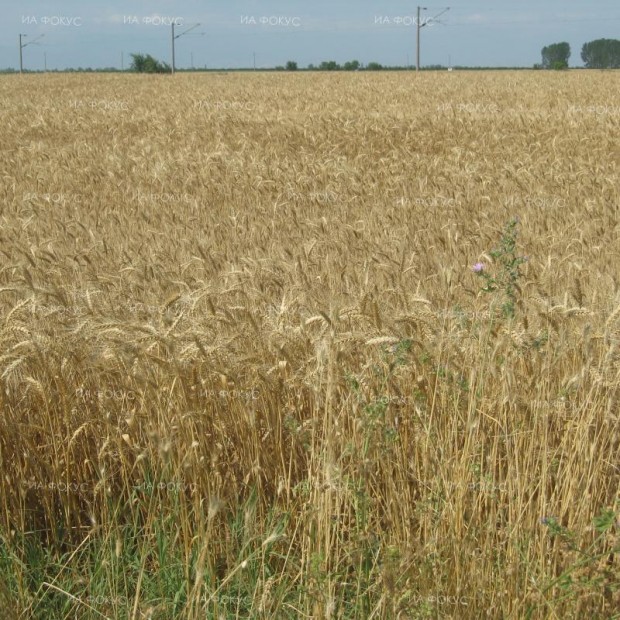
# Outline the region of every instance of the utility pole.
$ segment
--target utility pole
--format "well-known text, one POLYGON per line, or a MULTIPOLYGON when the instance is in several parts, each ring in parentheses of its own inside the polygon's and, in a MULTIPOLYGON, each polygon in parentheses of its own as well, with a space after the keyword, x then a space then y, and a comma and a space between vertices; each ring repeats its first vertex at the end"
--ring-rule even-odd
POLYGON ((121 71, 124 71, 124 52, 121 52, 121 71))
POLYGON ((175 74, 175 36, 174 32, 175 24, 173 19, 172 23, 171 44, 172 59, 171 70, 171 74, 175 74))
POLYGON ((253 56, 253 68, 255 72, 256 70, 256 55, 254 51, 253 56))
MULTIPOLYGON (((175 36, 175 20, 172 20, 171 31, 171 58, 172 62, 171 67, 171 74, 175 74, 175 40, 188 33, 192 30, 200 25, 200 23, 196 23, 188 29, 181 33, 175 36)), ((203 35, 206 33, 202 32, 203 33, 194 33, 198 35, 203 35)))
POLYGON ((420 23, 420 14, 421 10, 428 10, 427 7, 423 7, 417 6, 417 29, 416 52, 416 71, 418 72, 420 69, 420 29, 425 26, 430 22, 436 21, 439 16, 448 11, 451 7, 447 7, 438 14, 423 24, 420 23))
POLYGON ((22 43, 22 37, 27 37, 27 35, 19 33, 19 47, 20 69, 20 74, 23 73, 23 56, 22 52, 23 48, 34 43, 45 35, 44 34, 40 35, 31 41, 27 43, 22 43))
POLYGON ((421 10, 427 10, 427 8, 418 6, 417 9, 417 17, 416 24, 417 28, 416 47, 416 71, 419 72, 420 66, 420 31, 421 27, 420 20, 420 16, 421 10))
POLYGON ((47 72, 47 65, 46 52, 44 52, 44 71, 47 72))

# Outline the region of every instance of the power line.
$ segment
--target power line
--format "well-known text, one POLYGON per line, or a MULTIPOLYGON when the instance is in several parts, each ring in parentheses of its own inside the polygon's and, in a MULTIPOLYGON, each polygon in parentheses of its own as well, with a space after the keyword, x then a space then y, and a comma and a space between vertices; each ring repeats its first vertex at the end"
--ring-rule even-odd
MULTIPOLYGON (((528 10, 525 5, 518 8, 486 8, 476 12, 471 5, 467 8, 428 6, 417 6, 416 41, 416 70, 420 69, 420 31, 423 27, 437 23, 458 28, 463 27, 491 28, 498 26, 526 27, 533 25, 549 27, 559 24, 576 24, 610 22, 616 23, 620 20, 620 16, 596 17, 573 17, 581 11, 567 11, 564 18, 561 12, 533 6, 528 10), (438 11, 435 17, 420 18, 421 11, 438 11), (448 11, 457 21, 438 19, 448 11), (526 19, 516 18, 520 11, 526 19), (540 17, 531 17, 539 11, 541 12, 540 17), (495 18, 495 21, 486 21, 487 17, 495 18)), ((304 22, 303 30, 332 31, 366 31, 370 26, 358 24, 349 20, 340 24, 331 20, 330 24, 322 23, 320 19, 311 19, 304 22)), ((186 35, 204 35, 205 33, 192 32, 201 24, 187 24, 188 28, 179 34, 175 34, 175 26, 181 26, 173 21, 171 38, 172 56, 172 73, 175 73, 175 40, 186 35)), ((38 36, 31 40, 23 41, 27 34, 19 34, 20 73, 23 73, 23 48, 36 43, 45 33, 38 36)), ((149 35, 134 37, 136 41, 153 40, 149 35)), ((279 34, 295 34, 287 31, 279 34)), ((377 15, 375 15, 375 26, 377 23, 377 15)), ((123 58, 120 63, 123 67, 123 58)))
MULTIPOLYGON (((171 45, 172 55, 171 62, 172 60, 171 69, 171 73, 174 74, 175 72, 175 40, 180 37, 186 35, 191 31, 200 26, 200 23, 196 23, 186 30, 179 34, 175 36, 175 30, 174 32, 175 24, 175 20, 172 20, 171 31, 171 45)), ((201 33, 193 33, 199 36, 206 34, 203 32, 201 33)))
POLYGON ((23 73, 23 56, 22 52, 23 48, 29 45, 36 44, 36 41, 46 35, 42 34, 34 39, 26 43, 22 43, 22 37, 27 37, 28 35, 20 33, 19 36, 19 47, 20 69, 20 74, 23 73))
POLYGON ((446 7, 442 10, 436 15, 428 21, 423 24, 421 24, 420 14, 421 10, 428 10, 428 7, 423 7, 417 6, 417 17, 416 30, 417 34, 416 43, 416 72, 419 72, 420 66, 420 29, 425 26, 432 22, 437 21, 437 18, 447 12, 451 7, 446 7))

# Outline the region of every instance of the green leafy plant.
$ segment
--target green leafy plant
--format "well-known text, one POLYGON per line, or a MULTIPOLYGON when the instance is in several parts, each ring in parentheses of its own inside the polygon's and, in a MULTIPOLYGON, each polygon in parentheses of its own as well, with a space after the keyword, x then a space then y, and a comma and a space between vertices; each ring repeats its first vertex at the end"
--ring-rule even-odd
MULTIPOLYGON (((552 602, 557 604, 566 599, 585 598, 589 596, 603 597, 608 603, 610 610, 614 609, 620 587, 620 573, 614 563, 614 554, 620 553, 620 520, 616 510, 605 509, 592 519, 592 528, 596 533, 593 542, 584 549, 579 546, 577 534, 562 526, 554 517, 544 518, 540 521, 548 528, 550 536, 561 541, 573 560, 565 570, 542 589, 541 593, 544 598, 555 588, 559 589, 560 596, 545 602, 549 607, 552 602)), ((536 606, 529 606, 526 617, 531 618, 536 606)), ((618 619, 620 614, 608 617, 618 619)))
POLYGON ((503 301, 501 307, 503 318, 514 318, 517 295, 519 291, 518 282, 521 275, 520 265, 528 261, 527 257, 517 255, 516 249, 517 243, 517 228, 519 220, 516 216, 506 225, 498 247, 491 251, 490 255, 496 262, 499 268, 495 276, 488 272, 484 263, 476 263, 472 268, 473 272, 483 280, 484 284, 481 290, 486 293, 503 292, 503 301))

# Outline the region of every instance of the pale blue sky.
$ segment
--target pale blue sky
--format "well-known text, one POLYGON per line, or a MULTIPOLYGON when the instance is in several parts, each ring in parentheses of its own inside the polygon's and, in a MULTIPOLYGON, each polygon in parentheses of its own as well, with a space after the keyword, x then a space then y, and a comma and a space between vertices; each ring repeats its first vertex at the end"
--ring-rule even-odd
MULTIPOLYGON (((46 54, 48 68, 121 66, 121 52, 127 68, 132 52, 148 53, 170 63, 170 26, 157 24, 175 18, 184 25, 177 28, 177 34, 199 21, 198 36, 185 35, 176 41, 176 63, 179 68, 193 66, 208 67, 251 67, 255 52, 257 67, 269 67, 295 60, 302 67, 325 60, 347 61, 355 58, 364 63, 374 61, 390 65, 415 64, 415 3, 398 0, 215 0, 88 1, 83 0, 35 1, 23 0, 3 7, 0 23, 0 68, 19 67, 18 33, 28 34, 25 42, 45 33, 37 43, 24 48, 24 68, 42 70, 46 54)), ((620 38, 620 0, 579 0, 448 0, 448 4, 427 4, 428 10, 422 13, 427 19, 439 13, 448 5, 452 8, 435 23, 421 29, 421 65, 449 63, 470 66, 530 66, 540 61, 540 49, 551 42, 568 41, 572 47, 571 66, 582 66, 580 54, 583 43, 598 38, 620 38)))

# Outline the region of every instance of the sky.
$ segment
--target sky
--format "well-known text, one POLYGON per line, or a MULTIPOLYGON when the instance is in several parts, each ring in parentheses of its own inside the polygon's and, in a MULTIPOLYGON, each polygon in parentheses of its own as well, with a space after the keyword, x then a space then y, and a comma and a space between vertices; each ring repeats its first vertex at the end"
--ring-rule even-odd
MULTIPOLYGON (((176 22, 175 61, 177 68, 214 68, 273 67, 294 60, 301 68, 330 59, 341 63, 355 59, 364 64, 375 61, 385 65, 416 65, 417 4, 400 0, 141 0, 45 0, 10 2, 0 0, 5 5, 0 22, 0 68, 19 68, 19 33, 22 37, 24 68, 30 70, 77 68, 129 67, 132 53, 147 53, 170 64, 172 22, 176 22)), ((600 38, 620 38, 620 0, 447 0, 450 4, 427 4, 421 12, 420 27, 421 65, 502 66, 531 66, 541 61, 541 47, 566 40, 571 46, 570 66, 582 66, 581 51, 584 42, 600 38)))

